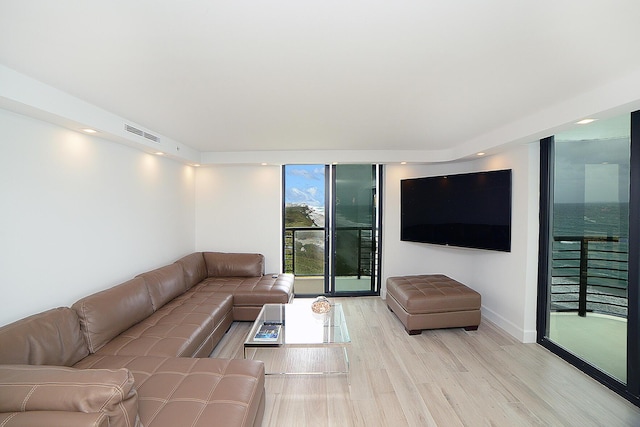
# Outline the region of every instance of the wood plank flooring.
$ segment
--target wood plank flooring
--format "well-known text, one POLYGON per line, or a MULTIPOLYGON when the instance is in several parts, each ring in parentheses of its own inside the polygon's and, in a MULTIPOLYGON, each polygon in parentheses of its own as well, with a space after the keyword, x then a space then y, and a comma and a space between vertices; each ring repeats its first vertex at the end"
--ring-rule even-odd
MULTIPOLYGON (((522 344, 484 318, 478 330, 469 332, 459 329, 423 331, 421 335, 409 336, 382 299, 375 297, 334 299, 342 303, 352 341, 349 347, 350 369, 350 385, 345 375, 325 376, 266 376, 266 406, 263 426, 510 426, 640 426, 640 409, 625 400, 537 344, 522 344)), ((242 343, 252 323, 235 321, 230 330, 212 353, 211 357, 243 358, 242 343)))

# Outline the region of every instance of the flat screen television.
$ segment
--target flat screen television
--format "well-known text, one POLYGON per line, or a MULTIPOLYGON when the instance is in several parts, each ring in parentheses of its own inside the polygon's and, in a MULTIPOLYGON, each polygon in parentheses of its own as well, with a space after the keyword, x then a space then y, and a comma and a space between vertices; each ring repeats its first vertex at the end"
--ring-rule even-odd
POLYGON ((408 179, 401 180, 401 240, 508 252, 511 250, 512 170, 491 171, 408 179))

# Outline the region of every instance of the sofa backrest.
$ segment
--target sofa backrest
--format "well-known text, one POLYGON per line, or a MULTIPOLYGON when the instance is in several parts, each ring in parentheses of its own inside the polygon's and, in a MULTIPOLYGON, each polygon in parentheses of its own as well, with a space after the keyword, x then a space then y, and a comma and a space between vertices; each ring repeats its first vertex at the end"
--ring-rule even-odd
POLYGON ((207 276, 207 267, 202 252, 195 252, 176 261, 176 264, 181 265, 183 270, 186 288, 187 290, 204 280, 207 276))
MULTIPOLYGON (((103 413, 108 420, 107 425, 136 427, 140 425, 138 413, 138 397, 132 373, 127 368, 111 369, 79 369, 64 367, 48 366, 0 365, 0 413, 10 414, 11 420, 7 425, 33 425, 44 426, 65 425, 95 425, 83 424, 72 415, 80 413, 103 413)), ((84 416, 82 421, 89 421, 84 416)))
POLYGON ((258 277, 264 275, 265 268, 264 261, 264 256, 261 254, 239 253, 205 252, 203 254, 206 264, 208 277, 258 277))
POLYGON ((144 279, 146 285, 153 305, 154 311, 159 309, 168 302, 186 291, 185 280, 182 266, 174 263, 136 276, 144 279))
POLYGON ((91 295, 90 295, 74 303, 72 307, 78 314, 82 331, 85 337, 90 352, 94 353, 119 334, 148 317, 154 312, 152 301, 143 277, 137 277, 114 287, 91 295))
POLYGON ((53 309, 22 319, 10 324, 0 327, 0 364, 56 365, 61 366, 71 366, 88 355, 89 350, 81 331, 78 317, 75 312, 68 307, 53 309))

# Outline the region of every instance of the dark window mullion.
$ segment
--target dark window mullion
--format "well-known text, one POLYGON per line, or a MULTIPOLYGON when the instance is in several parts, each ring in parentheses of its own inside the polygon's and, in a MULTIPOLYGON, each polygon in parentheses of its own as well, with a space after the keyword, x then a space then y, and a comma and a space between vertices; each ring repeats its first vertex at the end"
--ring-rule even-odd
POLYGON ((630 183, 629 226, 629 258, 628 287, 627 344, 627 385, 629 393, 638 398, 640 397, 640 111, 631 113, 631 134, 630 183))
POLYGON ((539 250, 538 283, 537 326, 537 339, 540 344, 546 338, 548 329, 549 309, 550 279, 551 264, 550 260, 551 240, 551 228, 553 188, 553 137, 549 137, 540 141, 540 189, 539 212, 539 250))

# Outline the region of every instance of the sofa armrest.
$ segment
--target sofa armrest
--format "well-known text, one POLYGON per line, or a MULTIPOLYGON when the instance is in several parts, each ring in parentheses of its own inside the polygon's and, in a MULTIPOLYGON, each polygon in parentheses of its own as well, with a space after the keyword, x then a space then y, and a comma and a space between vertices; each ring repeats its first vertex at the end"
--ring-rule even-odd
POLYGON ((0 413, 0 424, 4 427, 40 427, 44 426, 53 427, 109 427, 109 417, 104 413, 88 413, 57 411, 31 411, 25 412, 0 413))
MULTIPOLYGON (((54 366, 14 365, 0 365, 0 412, 5 414, 17 412, 21 413, 45 411, 76 412, 89 414, 94 413, 102 413, 107 416, 109 426, 139 426, 137 394, 134 384, 134 378, 130 371, 124 368, 118 369, 78 369, 54 366)), ((37 417, 36 415, 21 416, 26 418, 37 417)))

